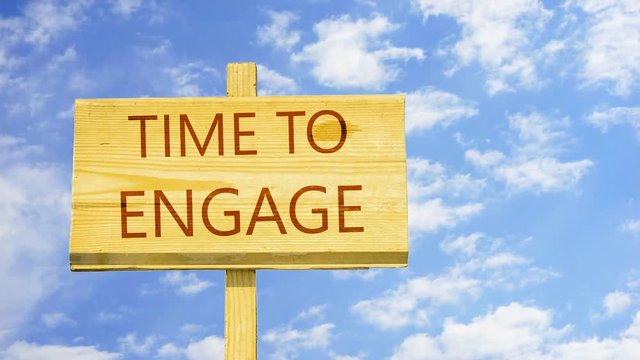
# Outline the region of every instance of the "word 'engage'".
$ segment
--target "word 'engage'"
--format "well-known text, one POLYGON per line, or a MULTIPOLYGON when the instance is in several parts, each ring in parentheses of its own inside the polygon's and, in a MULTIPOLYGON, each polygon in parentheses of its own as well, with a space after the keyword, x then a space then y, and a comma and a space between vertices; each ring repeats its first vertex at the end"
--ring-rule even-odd
MULTIPOLYGON (((162 237, 161 206, 166 208, 179 226, 185 236, 194 236, 193 203, 193 193, 192 189, 186 189, 186 223, 177 212, 162 190, 153 190, 154 206, 155 238, 162 237)), ((320 215, 320 225, 313 227, 301 223, 298 217, 298 201, 303 194, 310 192, 326 193, 326 187, 317 185, 304 186, 294 193, 289 203, 289 212, 290 220, 297 230, 303 233, 312 234, 322 233, 329 229, 329 208, 312 208, 310 213, 320 215)), ((257 222, 274 222, 281 234, 287 234, 282 218, 268 187, 262 187, 246 230, 246 235, 253 235, 257 222), (269 207, 270 215, 260 215, 265 200, 269 207)), ((239 195, 238 189, 232 188, 218 188, 207 195, 202 202, 201 211, 202 222, 207 230, 211 233, 218 236, 231 236, 241 233, 241 214, 239 210, 223 210, 224 216, 233 218, 233 227, 229 229, 218 229, 211 221, 209 211, 212 202, 217 195, 224 194, 239 195)), ((364 226, 346 226, 345 221, 345 213, 351 211, 361 211, 361 205, 345 205, 345 191, 362 191, 362 185, 337 185, 337 195, 338 231, 342 233, 355 232, 364 232, 364 226)), ((121 215, 121 238, 146 238, 147 234, 143 232, 130 232, 128 226, 129 218, 136 217, 144 217, 144 211, 128 211, 127 206, 128 198, 132 197, 145 196, 145 191, 120 191, 121 215)))

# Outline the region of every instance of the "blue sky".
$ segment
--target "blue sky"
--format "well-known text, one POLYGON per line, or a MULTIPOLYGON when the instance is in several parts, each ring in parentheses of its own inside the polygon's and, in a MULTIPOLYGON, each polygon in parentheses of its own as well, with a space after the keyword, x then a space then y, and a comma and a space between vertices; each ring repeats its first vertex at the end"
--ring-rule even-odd
POLYGON ((265 359, 622 359, 640 358, 640 33, 640 6, 636 0, 568 0, 564 2, 525 0, 476 1, 468 0, 214 2, 208 1, 115 0, 103 1, 4 0, 0 5, 0 314, 0 357, 7 359, 222 359, 224 350, 224 275, 223 271, 69 273, 67 262, 73 139, 73 99, 78 98, 129 97, 224 96, 226 63, 249 61, 258 63, 260 95, 407 93, 406 123, 409 193, 410 255, 409 268, 361 271, 258 271, 259 357, 265 359))

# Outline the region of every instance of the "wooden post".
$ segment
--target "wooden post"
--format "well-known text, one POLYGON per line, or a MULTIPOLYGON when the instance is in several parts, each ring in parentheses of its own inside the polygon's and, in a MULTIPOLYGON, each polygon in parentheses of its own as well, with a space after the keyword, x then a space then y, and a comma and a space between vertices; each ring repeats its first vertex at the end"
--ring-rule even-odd
MULTIPOLYGON (((256 270, 226 270, 225 305, 225 360, 257 360, 257 316, 256 293, 256 270)), ((257 96, 257 69, 255 63, 229 63, 227 67, 227 96, 257 96)))

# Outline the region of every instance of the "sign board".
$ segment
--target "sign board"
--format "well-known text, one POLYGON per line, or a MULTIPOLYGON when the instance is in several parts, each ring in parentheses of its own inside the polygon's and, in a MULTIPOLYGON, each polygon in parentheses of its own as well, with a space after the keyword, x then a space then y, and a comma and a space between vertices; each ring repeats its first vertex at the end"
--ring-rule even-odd
POLYGON ((316 96, 137 99, 77 99, 75 106, 75 132, 70 259, 72 270, 184 269, 289 269, 398 267, 407 265, 408 243, 405 142, 404 137, 404 95, 370 95, 366 96, 316 96))

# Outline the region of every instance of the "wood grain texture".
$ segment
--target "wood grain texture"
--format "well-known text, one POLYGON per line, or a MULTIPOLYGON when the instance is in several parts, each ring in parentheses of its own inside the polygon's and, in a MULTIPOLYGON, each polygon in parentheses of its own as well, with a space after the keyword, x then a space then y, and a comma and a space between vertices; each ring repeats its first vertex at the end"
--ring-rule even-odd
POLYGON ((232 97, 246 97, 257 96, 257 67, 255 63, 229 63, 227 66, 227 96, 232 97))
POLYGON ((227 270, 226 275, 225 302, 225 360, 255 360, 257 357, 257 315, 256 292, 256 270, 227 270))
MULTIPOLYGON (((406 266, 408 251, 405 144, 404 139, 404 95, 250 97, 255 91, 255 65, 240 64, 238 68, 231 66, 228 74, 240 77, 242 86, 229 84, 228 95, 243 94, 239 97, 148 99, 85 99, 76 101, 74 163, 70 256, 71 270, 202 269, 286 269, 395 267, 406 266), (319 153, 310 146, 307 131, 309 119, 315 114, 330 109, 344 117, 346 132, 343 147, 332 153, 319 153), (162 191, 180 218, 187 221, 187 189, 192 191, 193 235, 187 237, 165 206, 159 206, 161 236, 156 236, 154 190, 162 191), (221 229, 230 229, 234 225, 232 217, 223 215, 225 211, 240 211, 240 232, 230 236, 216 236, 203 223, 202 206, 209 193, 218 188, 236 188, 239 195, 221 194, 211 201, 207 212, 212 224, 221 229), (223 155, 219 154, 218 128, 213 132, 207 150, 201 155, 190 134, 186 131, 185 156, 181 156, 180 123, 181 113, 187 116, 199 141, 203 143, 217 113, 221 114, 223 155), (257 222, 252 234, 246 233, 263 187, 269 188, 286 234, 272 221, 257 222), (290 215, 290 200, 298 190, 311 185, 326 187, 326 193, 306 192, 297 203, 298 222, 308 227, 319 227, 322 217, 312 209, 327 209, 328 230, 314 235, 297 230, 290 215), (339 185, 361 185, 362 191, 344 191, 345 205, 362 206, 359 211, 344 212, 346 226, 362 226, 364 232, 339 232, 339 185), (122 191, 144 192, 143 196, 127 197, 127 211, 142 213, 128 218, 128 232, 145 234, 145 238, 122 238, 122 191), (234 113, 255 113, 255 117, 241 118, 240 129, 255 134, 239 138, 241 150, 257 150, 255 155, 235 155, 234 113), (141 157, 141 123, 128 118, 132 116, 155 115, 158 119, 146 121, 146 157, 141 157), (277 112, 304 111, 306 115, 295 118, 292 137, 295 153, 290 153, 288 120, 277 112), (169 142, 165 144, 164 118, 168 119, 169 142)), ((335 117, 324 115, 317 118, 312 131, 313 140, 324 149, 337 145, 344 132, 335 117)), ((271 214, 265 201, 259 215, 271 214)))
MULTIPOLYGON (((225 360, 257 360, 257 327, 256 270, 226 270, 225 299, 225 360)), ((227 65, 227 96, 257 96, 257 75, 255 63, 233 63, 227 65)))

